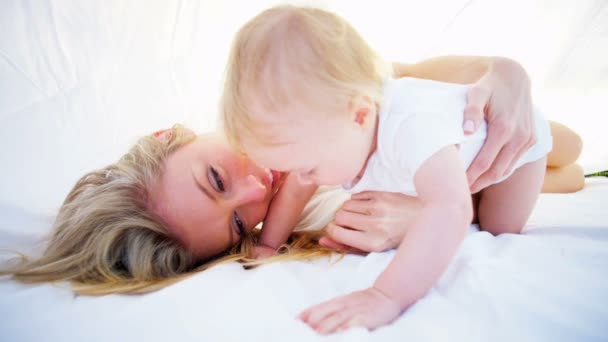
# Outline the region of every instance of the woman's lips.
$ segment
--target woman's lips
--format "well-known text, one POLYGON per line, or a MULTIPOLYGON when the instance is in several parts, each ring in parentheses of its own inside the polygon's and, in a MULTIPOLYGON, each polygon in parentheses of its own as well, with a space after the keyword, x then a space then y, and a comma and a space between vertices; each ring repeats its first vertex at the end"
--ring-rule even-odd
POLYGON ((271 172, 272 178, 272 182, 271 182, 273 189, 279 181, 280 177, 280 172, 279 172, 275 170, 270 170, 271 172))
POLYGON ((272 192, 273 195, 276 190, 277 190, 280 184, 281 178, 281 173, 277 171, 268 169, 266 167, 265 171, 265 175, 262 177, 262 181, 265 187, 266 187, 268 191, 272 192))
POLYGON ((267 191, 271 191, 273 186, 273 176, 270 170, 266 168, 264 169, 265 173, 261 180, 262 181, 264 186, 266 187, 267 191))

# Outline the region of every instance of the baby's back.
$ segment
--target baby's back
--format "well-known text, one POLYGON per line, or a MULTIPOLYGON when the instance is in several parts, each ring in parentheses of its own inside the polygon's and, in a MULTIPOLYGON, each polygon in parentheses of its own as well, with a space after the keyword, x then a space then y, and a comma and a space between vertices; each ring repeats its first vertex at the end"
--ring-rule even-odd
POLYGON ((387 81, 386 93, 387 122, 400 122, 409 121, 410 127, 406 128, 401 134, 423 134, 427 136, 421 140, 416 148, 422 156, 418 158, 426 159, 437 152, 437 147, 441 148, 451 143, 458 145, 460 156, 467 168, 479 151, 485 140, 487 133, 486 122, 482 122, 474 134, 465 136, 463 129, 464 112, 467 102, 467 95, 470 85, 457 84, 414 78, 402 78, 387 81), (428 143, 435 140, 437 143, 428 143))
MULTIPOLYGON (((388 79, 385 85, 383 102, 380 107, 377 150, 371 157, 360 181, 349 190, 356 192, 368 190, 398 191, 414 195, 416 194, 413 180, 415 173, 422 163, 441 149, 449 145, 456 145, 465 168, 468 168, 480 150, 487 136, 487 124, 483 122, 473 135, 465 135, 463 129, 463 116, 470 85, 455 84, 414 78, 388 79)), ((538 143, 525 153, 514 168, 543 157, 551 148, 551 137, 548 125, 539 112, 535 111, 535 115, 538 143)))

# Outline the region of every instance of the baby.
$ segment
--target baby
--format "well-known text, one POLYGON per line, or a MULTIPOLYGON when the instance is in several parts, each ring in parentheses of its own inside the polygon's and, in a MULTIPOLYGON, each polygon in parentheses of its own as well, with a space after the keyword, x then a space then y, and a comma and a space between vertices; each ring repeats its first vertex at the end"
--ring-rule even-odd
POLYGON ((548 123, 535 112, 538 142, 526 152, 500 181, 471 196, 465 172, 486 138, 485 123, 474 135, 466 136, 462 131, 462 115, 466 102, 467 86, 411 78, 391 79, 389 70, 351 26, 337 15, 319 9, 282 6, 262 12, 239 30, 232 49, 222 103, 223 124, 229 139, 257 162, 272 169, 289 172, 285 183, 271 205, 270 215, 264 225, 259 243, 272 252, 285 241, 304 205, 317 185, 341 184, 354 193, 366 190, 394 191, 418 196, 423 205, 414 222, 401 242, 392 261, 370 288, 343 296, 307 309, 299 317, 318 331, 328 333, 359 325, 372 329, 392 321, 424 295, 440 277, 457 251, 474 217, 482 229, 495 234, 520 232, 527 220, 540 191, 545 170, 546 154, 551 150, 551 139, 548 123))

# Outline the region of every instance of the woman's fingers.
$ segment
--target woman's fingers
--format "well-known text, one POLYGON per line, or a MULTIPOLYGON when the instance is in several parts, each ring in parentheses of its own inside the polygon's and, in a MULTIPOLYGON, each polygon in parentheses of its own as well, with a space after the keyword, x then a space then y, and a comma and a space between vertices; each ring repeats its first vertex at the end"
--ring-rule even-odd
POLYGON ((332 222, 326 228, 326 232, 329 237, 334 241, 339 243, 345 245, 361 250, 366 250, 367 245, 366 236, 361 232, 340 226, 332 222))
POLYGON ((483 182, 487 183, 490 178, 498 179, 503 173, 510 161, 512 156, 504 154, 501 160, 497 160, 498 155, 506 143, 511 133, 508 128, 502 125, 499 127, 497 122, 496 124, 488 126, 488 132, 486 140, 479 152, 467 170, 467 175, 469 184, 473 193, 477 192, 483 184, 476 183, 482 174, 484 177, 483 182))
POLYGON ((463 118, 463 129, 466 135, 473 134, 484 120, 484 112, 483 110, 490 97, 490 92, 483 87, 474 84, 467 93, 467 104, 464 111, 463 118))
POLYGON ((339 211, 346 211, 363 215, 368 216, 382 217, 389 211, 397 207, 403 208, 405 206, 413 204, 417 200, 413 197, 407 196, 400 193, 394 193, 375 191, 368 191, 352 195, 350 200, 345 201, 339 211))
MULTIPOLYGON (((380 252, 397 246, 421 206, 418 198, 398 193, 393 193, 366 191, 352 196, 350 200, 346 201, 336 214, 333 222, 327 228, 327 233, 332 240, 342 245, 348 245, 367 252, 380 252)), ((345 250, 339 246, 338 249, 345 250)))
POLYGON ((508 145, 513 145, 512 150, 516 152, 514 152, 514 156, 510 163, 507 167, 503 175, 504 176, 511 173, 517 162, 523 155, 523 154, 535 144, 537 140, 536 138, 535 121, 530 121, 532 122, 526 123, 526 127, 519 130, 519 133, 516 132, 515 137, 510 141, 508 145))
POLYGON ((379 252, 384 251, 393 247, 394 241, 389 237, 387 232, 372 230, 373 229, 360 231, 347 228, 331 222, 326 229, 326 231, 330 238, 339 243, 350 246, 356 249, 368 252, 379 252))
POLYGON ((373 202, 370 200, 358 200, 352 199, 344 202, 339 211, 344 211, 352 213, 355 213, 368 216, 373 214, 373 202))
POLYGON ((529 78, 523 67, 510 59, 499 58, 494 60, 487 74, 471 87, 467 96, 467 107, 473 107, 472 114, 465 112, 465 122, 468 115, 478 116, 478 108, 483 108, 484 115, 488 128, 486 141, 467 171, 468 180, 472 192, 476 192, 495 182, 510 172, 518 158, 536 141, 529 78))
POLYGON ((420 208, 420 203, 417 198, 398 193, 393 193, 366 191, 352 196, 350 200, 347 200, 337 212, 333 221, 325 228, 327 236, 320 239, 319 243, 324 246, 349 253, 363 254, 367 252, 381 252, 398 246, 412 220, 420 208))
POLYGON ((351 254, 358 254, 362 255, 367 254, 367 253, 359 249, 338 242, 332 239, 332 238, 328 236, 324 236, 319 239, 319 244, 324 247, 351 254))
POLYGON ((519 158, 535 143, 536 139, 532 131, 534 128, 532 123, 524 121, 523 126, 515 128, 514 124, 505 122, 500 119, 488 126, 488 135, 486 141, 480 151, 467 171, 471 192, 475 193, 494 183, 510 172, 519 158))
POLYGON ((370 200, 374 198, 377 193, 378 192, 372 191, 361 191, 363 192, 356 193, 351 195, 351 199, 354 200, 370 200))
POLYGON ((353 230, 358 230, 360 231, 373 229, 372 225, 375 218, 371 217, 371 213, 369 214, 363 214, 344 210, 340 209, 335 216, 334 223, 339 226, 347 227, 353 230))

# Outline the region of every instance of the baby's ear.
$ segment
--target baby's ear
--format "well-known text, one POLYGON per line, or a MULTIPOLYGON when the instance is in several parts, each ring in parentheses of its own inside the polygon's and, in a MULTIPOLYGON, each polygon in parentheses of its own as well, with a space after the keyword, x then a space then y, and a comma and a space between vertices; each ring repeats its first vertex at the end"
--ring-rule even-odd
POLYGON ((363 126, 368 120, 373 119, 375 106, 374 102, 367 96, 355 96, 350 103, 350 112, 352 116, 354 122, 360 126, 363 126))
POLYGON ((161 142, 166 142, 170 140, 173 136, 173 129, 169 128, 171 129, 166 129, 157 131, 152 134, 153 137, 157 140, 161 142))
POLYGON ((359 108, 355 113, 355 117, 354 120, 358 125, 363 126, 368 118, 370 112, 369 108, 367 108, 361 107, 363 108, 359 108))

